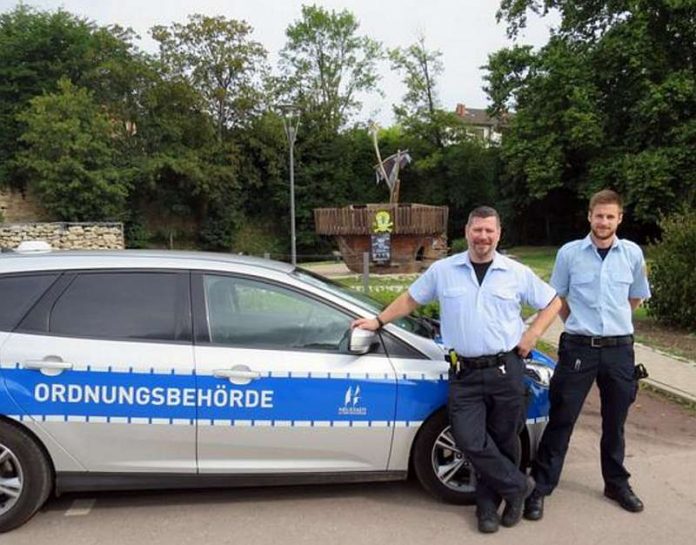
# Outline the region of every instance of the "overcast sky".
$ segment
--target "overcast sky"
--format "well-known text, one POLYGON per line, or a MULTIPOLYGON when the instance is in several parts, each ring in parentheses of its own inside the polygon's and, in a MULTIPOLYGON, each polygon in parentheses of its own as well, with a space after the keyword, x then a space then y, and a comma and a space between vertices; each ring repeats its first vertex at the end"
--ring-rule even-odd
MULTIPOLYGON (((132 28, 141 38, 139 45, 144 49, 153 52, 157 50, 148 30, 156 24, 168 25, 173 22, 185 22, 188 15, 194 13, 246 20, 254 29, 253 37, 269 50, 269 59, 275 67, 279 50, 284 46, 286 26, 300 18, 302 4, 316 4, 334 10, 349 9, 360 22, 359 32, 378 40, 386 47, 409 46, 421 34, 425 35, 427 48, 442 51, 444 71, 438 83, 438 99, 443 108, 453 110, 458 102, 471 107, 486 107, 487 100, 482 88, 483 83, 481 66, 486 64, 488 54, 512 43, 506 38, 504 24, 496 24, 495 13, 499 4, 498 0, 317 0, 195 0, 31 0, 23 3, 39 8, 52 10, 61 7, 70 12, 90 19, 101 25, 114 24, 132 28)), ((392 123, 392 104, 399 102, 405 91, 399 77, 389 69, 388 62, 379 65, 380 85, 386 96, 363 97, 362 119, 374 118, 384 125, 392 123)), ((528 28, 518 41, 538 46, 545 44, 549 34, 548 27, 556 22, 556 17, 542 20, 530 18, 528 28)), ((0 0, 0 11, 10 11, 19 3, 15 0, 0 0)))

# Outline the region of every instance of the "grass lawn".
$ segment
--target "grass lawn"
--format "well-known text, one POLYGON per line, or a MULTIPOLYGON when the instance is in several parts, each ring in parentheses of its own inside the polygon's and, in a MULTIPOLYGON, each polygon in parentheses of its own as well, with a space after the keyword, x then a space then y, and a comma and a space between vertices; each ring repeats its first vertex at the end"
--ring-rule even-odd
POLYGON ((549 281, 555 260, 556 253, 558 249, 557 247, 540 246, 536 247, 525 246, 511 247, 506 251, 507 255, 515 258, 529 267, 545 281, 549 281))
POLYGON ((644 307, 640 307, 634 314, 634 323, 636 340, 644 344, 692 361, 696 361, 696 332, 680 329, 673 326, 667 326, 659 323, 653 318, 647 315, 647 311, 644 307))
MULTIPOLYGON (((419 275, 415 274, 413 275, 392 275, 386 276, 370 275, 369 281, 370 291, 388 290, 398 293, 404 292, 419 275)), ((363 280, 362 276, 352 276, 338 279, 338 281, 348 287, 362 291, 363 284, 363 280)))

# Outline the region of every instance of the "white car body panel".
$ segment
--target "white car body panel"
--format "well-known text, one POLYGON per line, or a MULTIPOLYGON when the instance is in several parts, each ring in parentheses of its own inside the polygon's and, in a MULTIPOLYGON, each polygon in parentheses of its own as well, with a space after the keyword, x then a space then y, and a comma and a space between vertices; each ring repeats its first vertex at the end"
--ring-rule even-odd
MULTIPOLYGON (((110 374, 126 386, 141 377, 173 374, 193 376, 193 346, 184 344, 111 341, 14 333, 8 336, 0 354, 0 363, 9 393, 15 402, 33 422, 33 427, 40 429, 74 457, 88 471, 117 472, 196 472, 195 421, 158 423, 127 416, 114 416, 107 418, 94 415, 89 418, 74 415, 69 417, 70 392, 50 390, 60 381, 60 376, 45 376, 39 371, 22 369, 24 361, 57 358, 73 364, 73 370, 83 374, 91 384, 107 384, 111 381, 110 374), (26 373, 36 385, 34 392, 28 391, 25 384, 16 384, 12 378, 16 372, 26 373), (41 403, 36 400, 48 397, 57 398, 58 403, 51 403, 51 414, 33 414, 40 410, 41 403), (40 388, 40 396, 36 396, 36 388, 40 388)), ((73 391, 73 399, 84 395, 83 389, 73 391)))
MULTIPOLYGON (((0 332, 0 397, 6 391, 18 413, 4 414, 31 430, 47 448, 57 472, 150 473, 219 475, 406 471, 420 425, 446 404, 447 365, 442 347, 430 340, 388 323, 384 330, 410 348, 414 357, 377 354, 358 356, 339 352, 257 349, 201 343, 136 342, 0 332), (227 407, 201 404, 201 398, 186 410, 170 409, 139 416, 137 410, 110 417, 42 413, 37 409, 36 382, 43 384, 39 397, 50 391, 52 378, 31 370, 34 392, 13 379, 25 360, 42 360, 55 357, 74 364, 73 371, 79 371, 88 383, 101 383, 114 376, 120 384, 175 385, 199 391, 204 384, 211 399, 217 393, 229 402, 227 407), (236 386, 227 379, 213 377, 216 371, 241 365, 260 376, 243 390, 273 391, 272 410, 266 411, 254 397, 254 412, 231 401, 236 386)), ((123 252, 57 252, 28 256, 5 254, 0 259, 0 274, 25 271, 166 270, 212 271, 274 282, 296 289, 341 309, 348 316, 372 317, 373 313, 358 302, 295 277, 290 265, 252 258, 188 252, 127 251, 123 252)), ((535 445, 544 422, 528 422, 531 442, 535 445)))

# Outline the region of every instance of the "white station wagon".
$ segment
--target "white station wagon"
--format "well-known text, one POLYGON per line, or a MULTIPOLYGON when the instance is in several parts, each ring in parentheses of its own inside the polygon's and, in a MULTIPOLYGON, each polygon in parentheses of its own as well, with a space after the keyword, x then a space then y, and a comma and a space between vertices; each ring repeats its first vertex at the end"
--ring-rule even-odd
MULTIPOLYGON (((433 340, 432 328, 415 318, 405 318, 375 333, 348 327, 354 318, 375 315, 382 306, 365 296, 319 276, 284 263, 220 254, 139 251, 89 252, 48 252, 0 254, 0 531, 8 531, 29 519, 52 492, 367 481, 405 479, 411 469, 429 492, 447 501, 464 503, 472 500, 476 476, 454 443, 447 422, 447 368, 442 347, 433 340)), ((536 352, 527 363, 529 402, 527 425, 521 436, 525 463, 531 459, 548 414, 548 385, 554 362, 536 352)))

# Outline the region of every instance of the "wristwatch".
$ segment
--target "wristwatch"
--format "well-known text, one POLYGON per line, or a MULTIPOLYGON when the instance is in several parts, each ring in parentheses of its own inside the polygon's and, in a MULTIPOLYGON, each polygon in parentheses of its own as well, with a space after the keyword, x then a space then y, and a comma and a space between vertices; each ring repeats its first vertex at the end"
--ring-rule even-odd
POLYGON ((376 319, 378 323, 380 328, 383 328, 385 324, 384 323, 379 317, 378 315, 374 317, 376 319))

